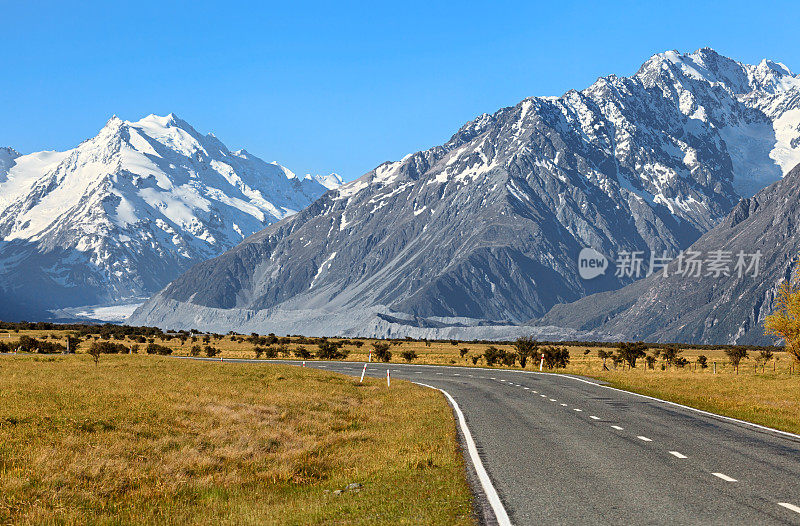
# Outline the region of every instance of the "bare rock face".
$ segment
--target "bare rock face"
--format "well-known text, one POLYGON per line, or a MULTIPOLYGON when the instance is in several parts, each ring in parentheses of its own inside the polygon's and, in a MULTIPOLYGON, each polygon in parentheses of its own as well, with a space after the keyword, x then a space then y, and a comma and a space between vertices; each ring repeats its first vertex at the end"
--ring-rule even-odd
MULTIPOLYGON (((617 335, 630 339, 647 341, 746 344, 768 344, 774 341, 763 332, 764 317, 774 311, 776 295, 780 284, 791 277, 793 262, 800 252, 800 164, 785 178, 738 204, 725 220, 702 237, 686 251, 706 255, 719 251, 731 255, 728 276, 718 274, 707 266, 698 278, 678 271, 678 260, 669 265, 667 277, 656 274, 616 291, 589 296, 571 304, 556 306, 545 316, 533 323, 548 326, 555 325, 580 330, 591 330, 609 337, 617 335), (741 273, 736 267, 739 253, 761 255, 758 267, 741 273)), ((745 263, 749 268, 753 258, 747 257, 745 263)))
POLYGON ((279 330, 293 327, 317 334, 411 335, 504 333, 488 327, 511 327, 544 314, 555 305, 628 285, 633 279, 609 274, 593 280, 581 280, 575 260, 583 247, 592 247, 614 259, 623 251, 676 255, 721 221, 745 197, 779 179, 800 159, 800 80, 781 64, 765 61, 755 66, 741 64, 706 48, 684 56, 672 51, 654 56, 632 77, 605 76, 583 91, 570 91, 558 98, 531 98, 466 124, 447 143, 382 166, 322 197, 307 209, 256 234, 219 257, 200 264, 169 285, 134 314, 130 322, 179 328, 204 323, 215 329, 279 330))
POLYGON ((48 317, 48 311, 63 307, 122 301, 153 294, 196 263, 218 255, 264 227, 302 209, 338 183, 335 174, 318 180, 308 177, 302 180, 276 163, 267 163, 244 151, 230 152, 214 135, 201 135, 179 117, 151 115, 134 123, 112 117, 98 135, 65 152, 45 151, 22 156, 10 148, 0 149, 0 293, 5 301, 0 313, 3 319, 40 319, 48 317))

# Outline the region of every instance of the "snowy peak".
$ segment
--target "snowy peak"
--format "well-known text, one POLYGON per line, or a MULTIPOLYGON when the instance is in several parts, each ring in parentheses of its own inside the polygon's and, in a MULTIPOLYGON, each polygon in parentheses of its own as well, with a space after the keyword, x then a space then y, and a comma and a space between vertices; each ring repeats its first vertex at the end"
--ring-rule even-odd
POLYGON ((645 62, 634 77, 641 80, 645 86, 652 87, 668 79, 672 81, 688 80, 723 86, 736 95, 746 95, 753 92, 774 93, 785 92, 800 86, 800 78, 782 63, 764 59, 757 65, 745 64, 724 56, 707 47, 691 53, 682 54, 675 50, 663 52, 655 55, 645 62))
MULTIPOLYGON (((77 287, 87 278, 105 299, 151 294, 192 264, 217 255, 270 224, 303 209, 329 189, 315 179, 300 182, 292 172, 276 163, 268 163, 242 150, 233 153, 213 134, 203 135, 173 113, 165 116, 150 115, 137 121, 126 121, 112 115, 96 136, 65 152, 41 152, 21 156, 12 149, 0 149, 0 242, 32 244, 39 255, 67 250, 71 263, 49 261, 47 275, 57 274, 61 283, 77 287), (64 278, 63 273, 83 277, 64 278)), ((0 272, 7 270, 0 261, 0 272)))
POLYGON ((332 173, 327 175, 315 175, 307 174, 303 180, 310 181, 315 181, 323 186, 329 190, 333 190, 343 185, 344 184, 343 180, 337 173, 332 173))

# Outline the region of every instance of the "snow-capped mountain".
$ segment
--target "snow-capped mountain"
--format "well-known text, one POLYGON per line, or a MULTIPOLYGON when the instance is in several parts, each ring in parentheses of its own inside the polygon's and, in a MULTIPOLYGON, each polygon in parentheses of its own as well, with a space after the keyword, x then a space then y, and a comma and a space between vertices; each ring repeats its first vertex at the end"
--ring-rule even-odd
POLYGON ((265 330, 280 332, 441 335, 457 326, 519 323, 547 312, 554 304, 572 301, 594 292, 618 288, 631 280, 608 275, 588 282, 580 279, 575 261, 581 248, 590 246, 614 258, 621 250, 676 254, 720 221, 740 199, 781 178, 800 158, 800 79, 779 63, 742 64, 706 48, 686 55, 672 51, 652 56, 633 77, 605 76, 583 91, 570 91, 559 97, 533 97, 466 124, 447 143, 381 166, 324 197, 303 212, 271 226, 220 257, 196 266, 136 311, 130 322, 172 326, 205 325, 216 329, 265 330))
MULTIPOLYGON (((614 258, 621 250, 676 254, 720 221, 740 199, 777 180, 800 160, 800 78, 779 63, 742 64, 706 48, 687 55, 672 51, 653 56, 631 77, 606 76, 582 91, 570 91, 559 97, 533 97, 466 124, 446 144, 385 164, 330 193, 299 214, 271 226, 220 257, 198 265, 141 307, 131 318, 132 323, 317 334, 428 335, 466 334, 465 325, 481 326, 516 323, 541 315, 555 304, 572 301, 590 293, 618 288, 631 280, 610 275, 590 281, 579 279, 576 260, 580 248, 590 246, 614 258)), ((497 334, 477 329, 471 335, 497 334)))
MULTIPOLYGON (((276 163, 267 163, 243 150, 232 152, 212 134, 202 135, 172 113, 165 117, 151 115, 133 123, 112 117, 96 136, 65 152, 48 151, 22 155, 11 149, 0 149, 0 287, 10 303, 40 309, 113 302, 150 295, 196 263, 224 252, 255 232, 302 209, 338 183, 337 175, 301 178, 276 163)), ((1 313, 11 317, 19 307, 11 306, 1 313)))

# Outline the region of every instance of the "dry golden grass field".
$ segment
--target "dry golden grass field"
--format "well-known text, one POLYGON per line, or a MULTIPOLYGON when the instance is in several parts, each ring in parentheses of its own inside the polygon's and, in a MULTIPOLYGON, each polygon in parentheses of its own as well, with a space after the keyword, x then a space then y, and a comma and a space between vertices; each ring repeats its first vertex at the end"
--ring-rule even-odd
POLYGON ((450 407, 440 393, 398 380, 388 389, 384 381, 365 379, 364 384, 337 374, 276 364, 268 367, 239 364, 219 364, 144 355, 102 355, 97 366, 87 354, 59 355, 0 355, 0 524, 118 524, 141 523, 182 524, 472 524, 471 499, 450 407), (353 482, 363 487, 335 494, 353 482))
MULTIPOLYGON (((456 442, 453 415, 440 395, 400 382, 388 392, 382 382, 370 380, 360 387, 354 379, 296 368, 198 363, 144 354, 149 339, 109 338, 110 342, 139 346, 138 355, 100 355, 98 367, 84 352, 101 337, 93 334, 79 344, 77 356, 41 355, 0 356, 0 487, 0 519, 15 522, 152 522, 197 523, 208 521, 238 523, 411 523, 454 524, 471 522, 469 495, 456 442), (354 481, 365 484, 362 492, 335 496, 328 492, 354 481)), ((595 377, 622 388, 800 434, 800 367, 783 351, 765 364, 755 368, 755 350, 735 374, 722 349, 682 351, 689 364, 681 368, 665 367, 660 359, 648 370, 641 358, 636 369, 611 365, 605 370, 597 352, 615 347, 569 346, 570 364, 555 372, 595 377), (696 364, 699 355, 707 356, 708 369, 696 364)), ((456 342, 391 341, 392 362, 404 362, 403 351, 414 351, 412 362, 485 368, 483 354, 491 344, 456 342)), ((209 337, 208 344, 220 350, 223 358, 256 358, 255 345, 244 336, 209 337)), ((296 360, 301 349, 316 353, 317 341, 294 337, 263 346, 282 358, 296 360)), ((169 347, 174 355, 189 355, 193 346, 205 347, 203 334, 184 339, 156 337, 152 342, 169 347)), ((0 332, 0 340, 13 347, 22 335, 64 343, 65 331, 0 332)), ((366 361, 374 339, 345 340, 346 360, 366 361)), ((538 360, 529 360, 526 370, 538 370, 538 360)), ((493 344, 503 350, 513 351, 511 344, 493 344)))

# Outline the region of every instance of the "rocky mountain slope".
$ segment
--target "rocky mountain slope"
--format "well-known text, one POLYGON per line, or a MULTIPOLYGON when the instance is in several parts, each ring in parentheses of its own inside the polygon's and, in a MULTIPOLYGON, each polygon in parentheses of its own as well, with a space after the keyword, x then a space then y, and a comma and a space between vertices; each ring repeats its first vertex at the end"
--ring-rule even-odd
POLYGON ((133 123, 112 117, 97 136, 66 152, 46 151, 22 156, 10 148, 0 149, 0 293, 3 306, 0 317, 7 319, 25 316, 47 317, 46 311, 64 307, 121 302, 151 295, 196 263, 215 256, 231 248, 251 234, 302 209, 342 181, 336 176, 300 179, 284 167, 263 161, 243 150, 232 152, 213 135, 202 135, 173 114, 163 117, 152 115, 133 123))
POLYGON ((703 261, 699 277, 695 266, 690 266, 688 257, 669 264, 666 278, 661 271, 619 290, 590 296, 568 305, 558 305, 536 323, 547 326, 560 326, 580 331, 589 330, 612 339, 616 337, 647 341, 744 344, 768 344, 774 341, 763 332, 764 317, 774 311, 776 295, 780 284, 791 277, 793 260, 800 254, 800 169, 799 165, 784 178, 751 198, 741 201, 723 222, 703 236, 686 251, 685 255, 700 254, 692 259, 703 261), (728 271, 720 274, 707 262, 720 252, 728 256, 720 268, 728 271), (740 252, 744 255, 743 267, 737 269, 740 252), (761 253, 757 267, 751 255, 761 253))
POLYGON ((677 254, 720 221, 744 197, 779 179, 800 157, 800 79, 779 63, 742 64, 706 48, 690 54, 668 52, 652 56, 633 77, 605 76, 583 91, 570 91, 560 97, 534 97, 466 124, 447 143, 384 165, 324 196, 304 211, 265 229, 218 258, 198 265, 145 304, 129 321, 135 323, 286 332, 370 334, 439 334, 477 326, 475 333, 495 333, 485 327, 509 327, 545 313, 554 305, 627 284, 632 280, 608 275, 588 282, 579 278, 575 261, 581 247, 592 247, 615 259, 622 250, 677 254))

